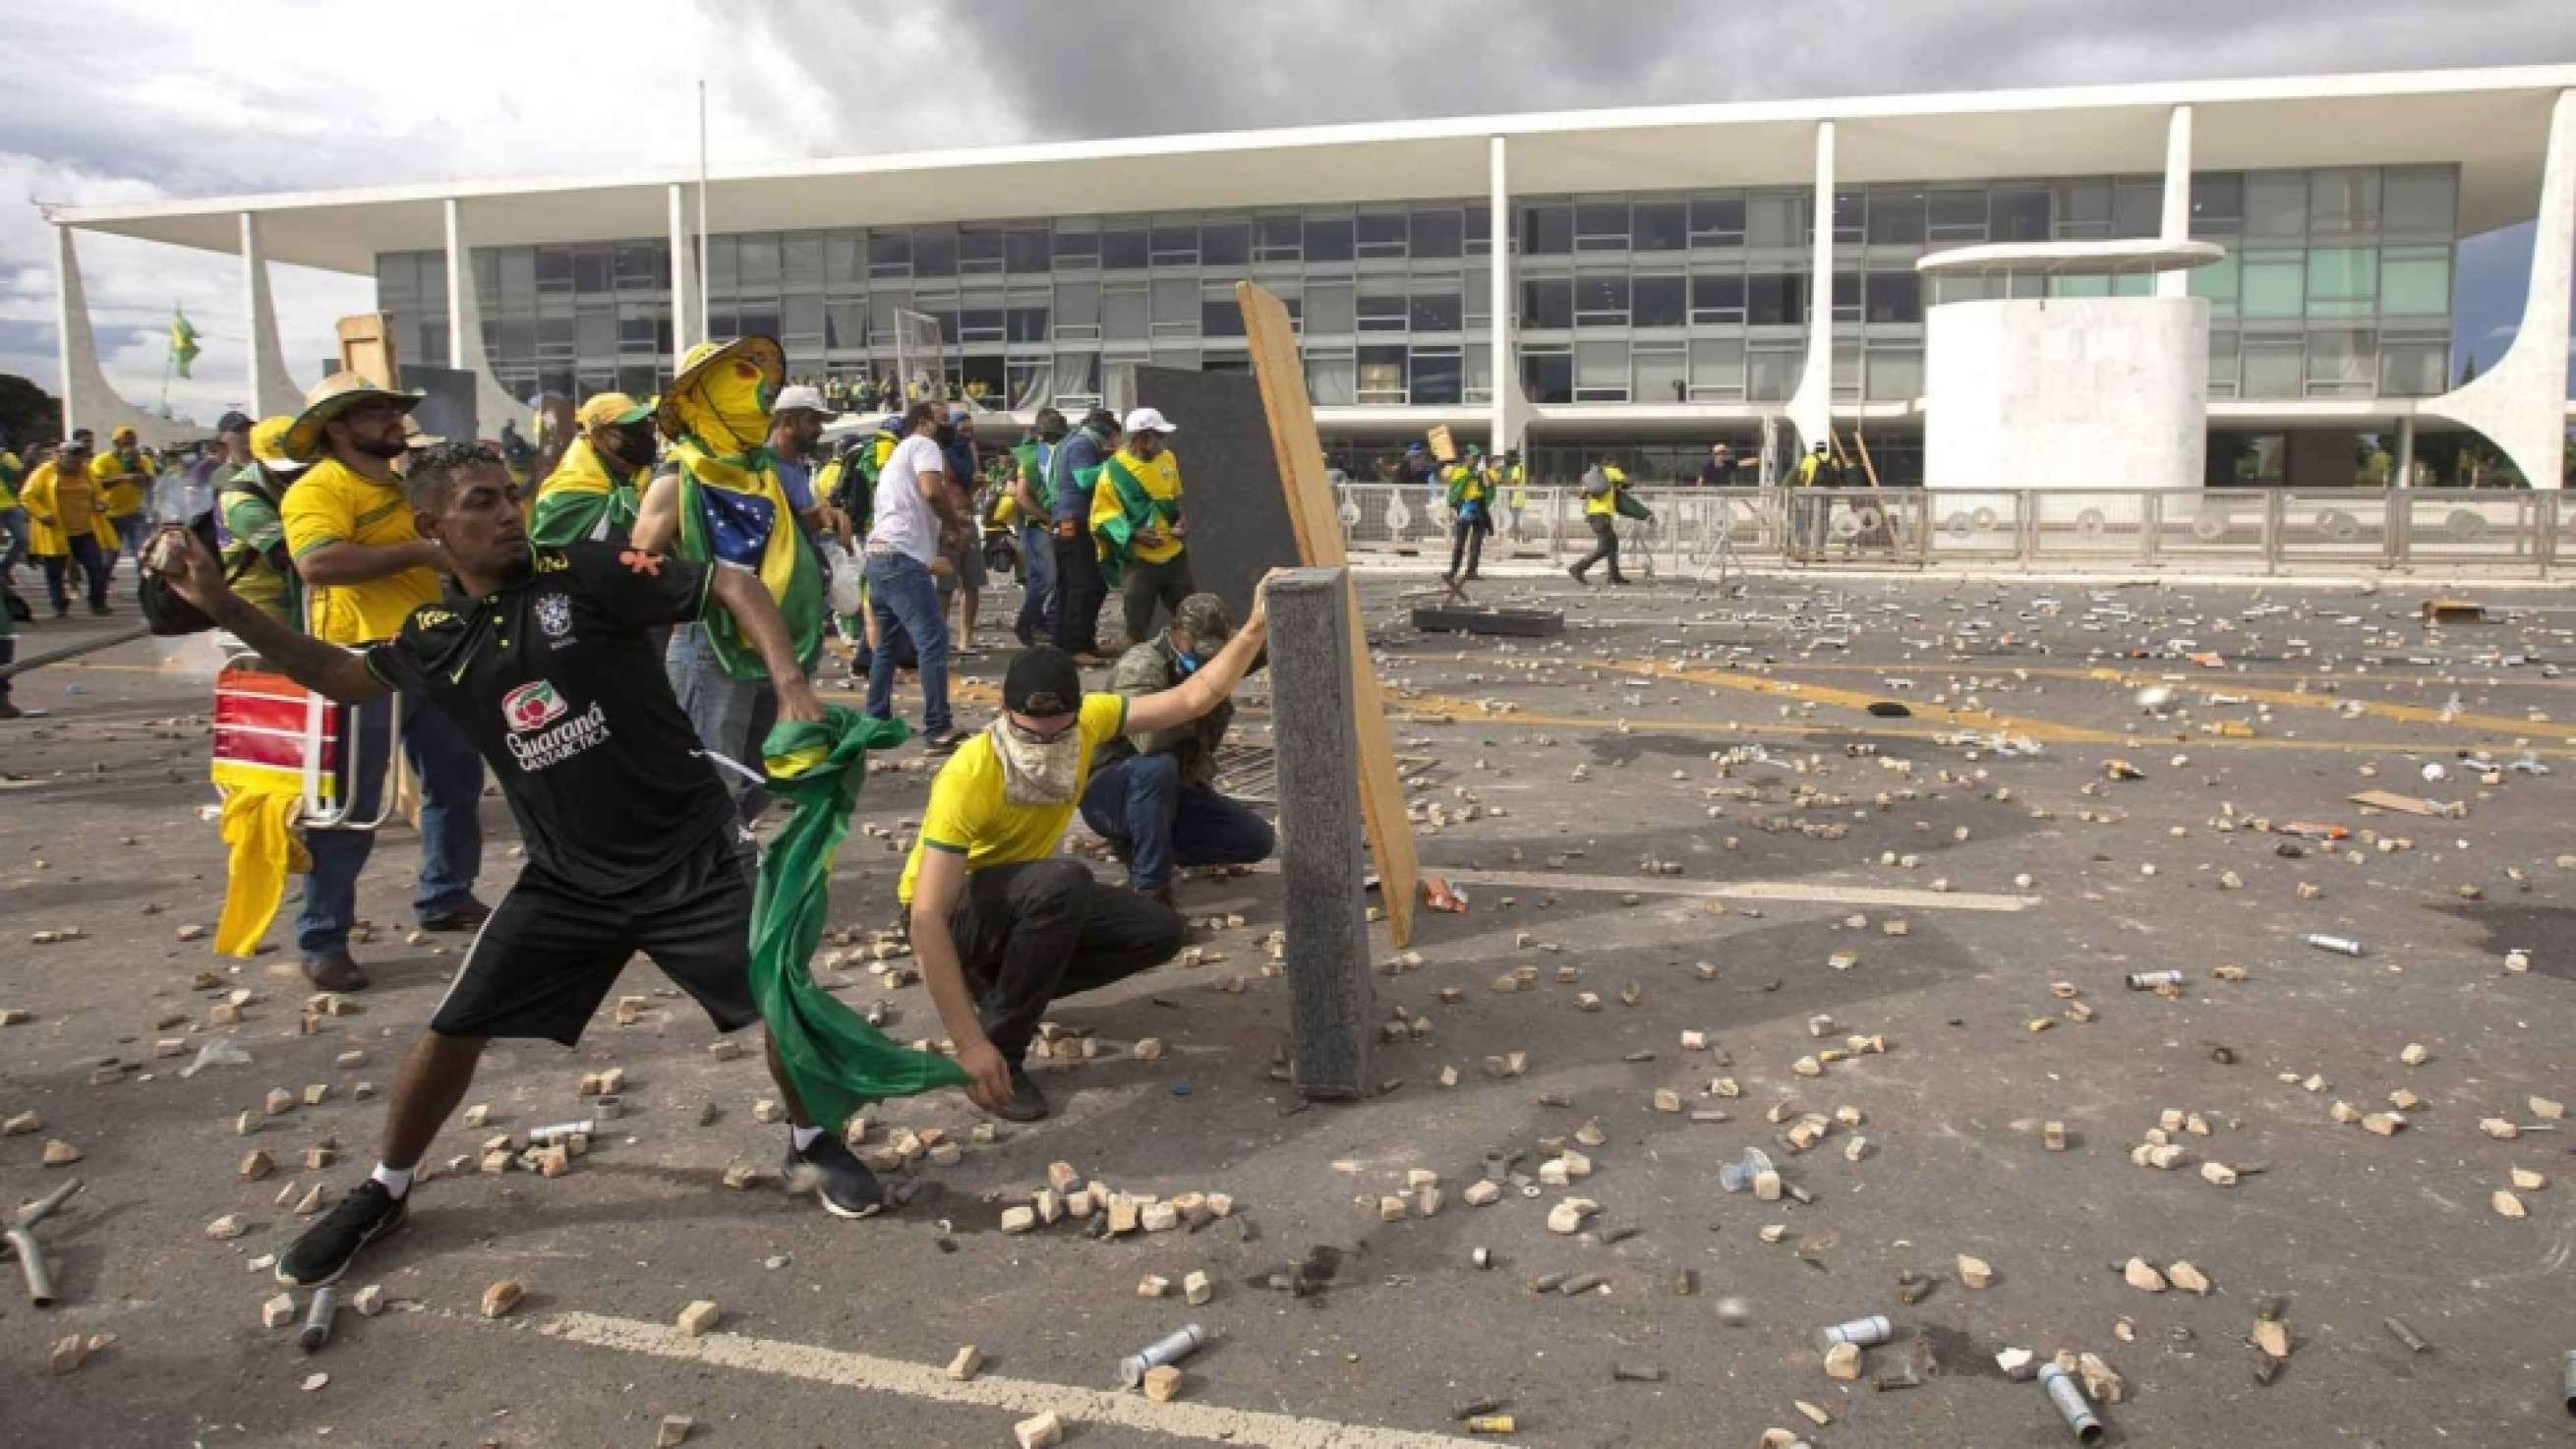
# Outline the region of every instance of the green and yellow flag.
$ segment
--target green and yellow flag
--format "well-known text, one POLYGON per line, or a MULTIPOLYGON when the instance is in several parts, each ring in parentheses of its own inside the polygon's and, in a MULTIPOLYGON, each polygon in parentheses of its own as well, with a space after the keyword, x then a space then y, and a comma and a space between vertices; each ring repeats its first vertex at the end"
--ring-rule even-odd
MULTIPOLYGON (((680 556, 691 561, 737 565, 757 575, 776 603, 799 659, 811 663, 819 654, 824 594, 815 563, 800 536, 791 507, 765 448, 730 459, 711 456, 692 439, 674 444, 669 453, 679 467, 680 556)), ((733 679, 767 679, 767 667, 728 613, 710 608, 703 621, 718 664, 733 679)))
POLYGON ((173 372, 180 378, 190 378, 193 360, 200 354, 199 335, 180 308, 174 308, 174 317, 169 330, 169 345, 173 372))

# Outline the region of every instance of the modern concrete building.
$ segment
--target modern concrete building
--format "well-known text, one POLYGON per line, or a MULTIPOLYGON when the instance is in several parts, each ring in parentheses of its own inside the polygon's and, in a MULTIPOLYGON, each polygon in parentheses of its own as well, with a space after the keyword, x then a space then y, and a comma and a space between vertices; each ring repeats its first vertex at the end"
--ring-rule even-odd
POLYGON ((2021 429, 1960 456, 1986 487, 2127 482, 2053 424, 2084 398, 2039 399, 1966 339, 1980 316, 2032 332, 2040 357, 2096 331, 2082 317, 2139 320, 2155 344, 2094 375, 2138 394, 2114 410, 2148 420, 2158 480, 2223 482, 2455 481, 2497 457, 2547 487, 2565 472, 2570 234, 2576 207, 2576 65, 1707 105, 1323 127, 784 163, 697 178, 676 171, 59 208, 66 397, 84 424, 118 420, 82 311, 74 237, 89 230, 243 255, 260 406, 291 395, 263 277, 269 259, 374 276, 403 356, 480 372, 486 432, 514 394, 654 389, 692 339, 757 331, 779 335, 798 374, 892 374, 895 314, 919 310, 942 320, 951 372, 1018 410, 1089 403, 1120 361, 1241 370, 1247 363, 1230 284, 1248 275, 1283 295, 1300 316, 1309 381, 1329 444, 1366 452, 1441 422, 1464 435, 1523 443, 1542 476, 1617 451, 1653 478, 1693 475, 1710 442, 1859 434, 1888 482, 1922 481, 1927 421, 1953 400, 2021 429), (2459 241, 2540 217, 2522 331, 2502 363, 2463 386, 2451 342, 2459 241), (2207 242, 2219 252, 2186 272, 2143 261, 2139 241, 2169 260, 2207 242), (2001 247, 1988 266, 1942 254, 2001 247))

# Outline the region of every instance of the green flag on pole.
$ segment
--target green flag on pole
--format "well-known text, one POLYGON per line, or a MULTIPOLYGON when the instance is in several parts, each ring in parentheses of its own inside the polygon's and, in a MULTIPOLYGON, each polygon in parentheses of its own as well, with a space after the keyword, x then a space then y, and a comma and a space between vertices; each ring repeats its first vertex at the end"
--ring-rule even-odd
POLYGON ((199 335, 185 315, 183 308, 174 308, 174 317, 169 330, 169 344, 173 371, 180 378, 190 378, 193 360, 200 354, 199 335))

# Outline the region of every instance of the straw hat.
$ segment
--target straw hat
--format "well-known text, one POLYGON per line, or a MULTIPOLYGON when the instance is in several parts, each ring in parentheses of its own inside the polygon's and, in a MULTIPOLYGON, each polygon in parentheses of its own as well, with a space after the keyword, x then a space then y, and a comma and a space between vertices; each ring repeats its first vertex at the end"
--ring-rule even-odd
POLYGON ((354 372, 344 371, 327 376, 306 395, 305 405, 284 434, 280 449, 290 458, 306 462, 319 460, 325 424, 365 401, 383 400, 392 402, 407 414, 423 400, 424 393, 384 389, 354 372))
POLYGON ((663 435, 677 441, 684 433, 676 398, 712 367, 739 361, 758 369, 764 382, 774 395, 785 378, 784 354, 776 338, 754 334, 720 344, 710 341, 694 345, 684 356, 679 371, 659 400, 656 417, 663 435))

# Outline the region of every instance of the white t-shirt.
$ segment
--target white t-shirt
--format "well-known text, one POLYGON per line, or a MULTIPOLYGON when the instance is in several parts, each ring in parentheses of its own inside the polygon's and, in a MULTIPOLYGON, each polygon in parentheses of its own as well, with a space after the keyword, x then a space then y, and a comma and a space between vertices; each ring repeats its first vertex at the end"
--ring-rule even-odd
POLYGON ((936 513, 920 491, 919 480, 921 473, 945 473, 945 459, 936 441, 926 436, 914 435, 900 442, 880 473, 873 501, 874 521, 866 542, 869 550, 898 552, 928 566, 938 555, 939 524, 936 513))

